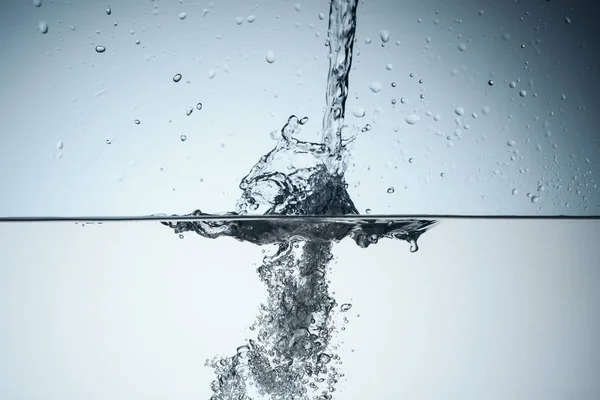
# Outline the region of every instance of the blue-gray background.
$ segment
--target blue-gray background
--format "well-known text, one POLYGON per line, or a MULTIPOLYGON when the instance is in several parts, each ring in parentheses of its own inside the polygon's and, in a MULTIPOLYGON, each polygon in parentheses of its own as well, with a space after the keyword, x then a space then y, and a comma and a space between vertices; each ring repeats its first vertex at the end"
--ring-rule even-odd
MULTIPOLYGON (((291 113, 310 118, 302 137, 317 140, 324 106, 328 0, 282 1, 182 1, 112 0, 110 16, 105 1, 43 0, 40 8, 28 0, 3 0, 0 9, 0 152, 0 216, 138 215, 156 213, 185 213, 198 208, 208 212, 231 211, 239 194, 238 183, 253 164, 275 144, 269 133, 280 129, 291 113), (186 117, 186 109, 200 101, 204 107, 186 117), (275 53, 275 63, 265 61, 269 50, 275 53), (40 32, 40 20, 48 24, 47 34, 40 32), (171 79, 178 72, 184 76, 178 84, 171 79), (94 51, 98 44, 106 47, 104 54, 94 51)), ((350 193, 361 212, 387 213, 520 214, 598 214, 600 209, 600 150, 598 138, 598 33, 594 1, 539 0, 403 1, 370 0, 359 3, 357 37, 348 104, 348 124, 358 132, 369 123, 371 130, 358 135, 347 177, 350 193), (382 47, 381 30, 389 31, 389 41, 382 47), (375 94, 369 87, 377 81, 383 88, 375 94), (419 115, 417 124, 407 124, 406 117, 419 115), (366 111, 362 119, 352 115, 359 107, 366 111)))

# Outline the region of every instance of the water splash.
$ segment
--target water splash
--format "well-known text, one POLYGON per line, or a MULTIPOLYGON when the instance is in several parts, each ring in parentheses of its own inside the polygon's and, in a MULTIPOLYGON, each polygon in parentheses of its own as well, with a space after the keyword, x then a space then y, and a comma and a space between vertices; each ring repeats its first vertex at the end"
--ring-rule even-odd
POLYGON ((212 400, 249 400, 263 398, 278 400, 332 399, 337 383, 343 375, 337 368, 342 362, 330 345, 334 327, 333 313, 349 311, 351 305, 343 304, 338 312, 337 303, 328 293, 327 268, 333 257, 331 250, 334 243, 350 236, 360 247, 367 247, 383 238, 406 240, 411 244, 411 251, 416 251, 418 237, 433 225, 435 221, 331 218, 325 221, 314 218, 285 218, 291 216, 346 216, 359 214, 348 192, 344 177, 354 136, 345 134, 344 117, 356 24, 357 0, 331 0, 328 37, 329 53, 329 69, 326 93, 326 109, 323 119, 321 144, 299 140, 301 127, 308 119, 291 116, 281 131, 275 148, 261 157, 239 184, 242 191, 234 212, 226 214, 229 218, 221 220, 201 220, 207 215, 198 210, 187 216, 199 217, 196 221, 163 222, 178 234, 190 231, 211 239, 227 236, 261 245, 277 246, 275 255, 266 256, 257 271, 268 292, 267 301, 261 305, 260 313, 251 329, 257 333, 256 337, 239 346, 234 356, 213 358, 206 363, 215 370, 216 378, 211 384, 212 400), (236 219, 232 216, 268 215, 273 218, 252 218, 236 219))

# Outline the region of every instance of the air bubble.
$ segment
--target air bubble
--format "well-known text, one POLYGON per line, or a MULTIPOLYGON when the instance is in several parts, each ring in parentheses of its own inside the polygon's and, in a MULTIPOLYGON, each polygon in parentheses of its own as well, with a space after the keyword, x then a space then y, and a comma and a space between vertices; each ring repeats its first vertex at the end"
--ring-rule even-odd
POLYGON ((272 51, 268 51, 266 55, 266 61, 271 64, 275 62, 275 53, 272 51))
POLYGON ((100 45, 97 45, 99 46, 96 46, 95 51, 98 53, 103 53, 107 50, 106 49, 104 46, 100 45))
POLYGON ((137 126, 138 125, 142 122, 140 120, 136 119, 135 118, 134 122, 137 126))
POLYGON ((181 135, 180 138, 181 141, 184 142, 187 140, 187 136, 185 135, 181 135))
POLYGON ((395 191, 394 187, 390 187, 387 189, 387 193, 389 194, 393 194, 395 191))
POLYGON ((48 24, 44 21, 39 21, 38 26, 39 31, 43 34, 46 34, 48 31, 48 24))
POLYGON ((493 86, 494 85, 494 81, 493 80, 489 80, 488 83, 489 86, 493 86))
POLYGON ((369 89, 374 93, 376 93, 380 92, 382 88, 382 84, 380 82, 374 81, 369 85, 369 89))
POLYGON ((181 78, 182 80, 182 75, 178 73, 179 74, 174 75, 172 79, 176 83, 180 82, 181 78))
POLYGON ((202 103, 198 103, 197 102, 196 107, 197 110, 201 110, 203 106, 202 103))
POLYGON ((389 40, 390 35, 389 31, 385 30, 382 30, 380 33, 380 37, 382 42, 385 43, 387 43, 389 40))
POLYGON ((346 303, 341 305, 340 309, 342 312, 346 312, 350 310, 352 308, 352 304, 348 303, 346 303))

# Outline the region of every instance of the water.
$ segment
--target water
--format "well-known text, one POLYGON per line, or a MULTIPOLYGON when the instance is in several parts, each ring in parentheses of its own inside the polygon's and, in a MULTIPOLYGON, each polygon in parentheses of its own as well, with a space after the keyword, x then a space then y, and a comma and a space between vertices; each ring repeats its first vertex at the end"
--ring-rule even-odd
MULTIPOLYGON (((204 365, 212 370, 214 375, 205 383, 210 391, 209 400, 294 400, 350 398, 356 391, 350 387, 372 381, 357 375, 350 382, 343 367, 347 349, 339 338, 344 332, 360 302, 339 300, 331 288, 335 281, 331 277, 336 260, 335 249, 349 237, 361 251, 388 238, 408 242, 407 254, 418 253, 418 239, 438 222, 439 218, 386 216, 362 217, 348 193, 344 175, 347 169, 357 128, 345 125, 346 102, 349 92, 349 78, 352 65, 358 0, 332 0, 330 4, 328 38, 329 64, 325 93, 326 104, 321 129, 321 142, 311 142, 300 139, 302 126, 308 121, 307 117, 290 116, 280 132, 275 148, 260 158, 239 184, 241 194, 233 212, 216 216, 197 210, 185 216, 156 215, 150 219, 154 230, 158 218, 182 240, 188 232, 202 237, 189 237, 199 242, 226 237, 237 239, 223 250, 234 254, 240 245, 261 246, 262 260, 256 265, 257 279, 267 291, 245 336, 229 344, 231 350, 212 354, 195 354, 193 358, 206 358, 204 365)), ((597 278, 597 272, 590 271, 590 259, 581 259, 578 267, 586 272, 574 281, 584 294, 565 293, 562 298, 572 302, 595 299, 589 287, 589 277, 597 278)), ((220 308, 226 299, 234 298, 236 303, 247 302, 250 296, 242 289, 234 290, 224 285, 216 297, 201 304, 220 308)), ((575 320, 575 325, 589 328, 579 335, 570 331, 551 342, 559 347, 569 336, 589 345, 598 325, 587 327, 580 313, 575 320)), ((570 393, 578 393, 580 399, 597 392, 593 377, 584 385, 572 385, 570 393)), ((570 366, 585 375, 593 369, 589 355, 571 362, 570 366)), ((212 320, 204 318, 210 329, 216 329, 228 313, 222 312, 212 320)), ((557 392, 549 384, 536 392, 544 397, 557 392)), ((371 388, 360 398, 381 398, 377 388, 371 388)), ((390 38, 390 31, 380 30, 381 47, 385 47, 390 38)), ((404 118, 406 124, 415 125, 421 120, 417 113, 404 118)), ((397 398, 393 385, 388 384, 382 396, 397 398)), ((578 221, 592 231, 598 233, 598 222, 578 221)), ((269 49, 264 58, 268 64, 276 63, 275 53, 269 49)), ((368 88, 375 94, 382 90, 381 82, 373 81, 368 88)), ((392 343, 380 359, 391 358, 397 343, 392 343)), ((555 220, 562 232, 571 228, 565 220, 555 220)), ((589 243, 575 242, 569 250, 582 246, 589 255, 589 243)), ((557 328, 553 319, 539 325, 550 330, 557 328)), ((365 110, 357 108, 351 111, 356 118, 364 117, 365 110)), ((366 262, 378 266, 378 258, 371 253, 366 262)), ((206 259, 206 255, 199 253, 185 261, 206 259)), ((560 265, 555 272, 556 276, 567 277, 560 265)), ((7 282, 20 281, 5 271, 7 282)), ((95 51, 102 54, 108 49, 98 44, 95 51)), ((564 322, 568 313, 560 309, 559 318, 564 322)), ((456 106, 455 115, 462 116, 465 109, 456 106)), ((171 79, 178 84, 183 76, 178 73, 171 79)), ((467 241, 473 232, 467 229, 462 239, 467 241)), ((12 255, 17 260, 26 256, 17 252, 12 255)), ((375 328, 376 334, 368 336, 374 341, 381 328, 375 328)), ((461 43, 458 50, 467 51, 467 44, 461 43)), ((188 117, 194 112, 191 105, 185 112, 188 117)), ((213 68, 208 75, 211 80, 217 74, 213 68)), ((417 386, 421 389, 413 394, 422 395, 425 386, 417 386)), ((233 322, 242 325, 242 318, 232 318, 233 322)), ((6 319, 13 320, 15 316, 6 311, 6 319)), ((250 15, 245 19, 251 24, 256 17, 250 15)), ((178 19, 185 20, 188 14, 181 12, 178 19)), ((48 27, 40 25, 39 30, 46 34, 48 27)), ((531 202, 536 203, 540 197, 531 195, 531 202)), ((544 377, 551 377, 558 372, 549 371, 544 377)), ((526 98, 527 92, 522 89, 518 95, 526 98)), ((180 135, 181 142, 187 141, 187 135, 180 135)), ((396 190, 391 187, 386 191, 391 195, 396 190)), ((495 244, 485 244, 497 252, 495 244)), ((468 342, 468 333, 463 333, 463 340, 468 342)), ((240 271, 231 271, 232 276, 237 277, 240 271)), ((378 286, 387 287, 386 283, 377 281, 378 286)), ((371 130, 368 123, 361 132, 371 130)), ((446 257, 447 250, 436 253, 446 257)), ((368 266, 362 273, 370 276, 368 266)), ((358 253, 346 250, 345 255, 358 253)), ((549 352, 550 345, 541 349, 549 352)), ((396 325, 392 330, 402 332, 396 325)), ((410 385, 403 388, 410 393, 410 385)))
MULTIPOLYGON (((329 350, 321 352, 332 356, 326 368, 334 367, 339 375, 333 399, 455 398, 459 399, 598 398, 600 315, 599 220, 552 219, 440 218, 438 224, 419 238, 420 250, 412 254, 409 243, 386 238, 364 249, 349 237, 333 244, 327 270, 328 296, 337 302, 330 310, 329 350), (351 304, 350 310, 342 311, 343 304, 351 304)), ((87 223, 55 222, 0 223, 2 262, 0 266, 0 390, 5 398, 44 399, 149 399, 153 398, 208 399, 212 396, 211 382, 218 379, 214 369, 203 365, 236 356, 251 339, 258 343, 259 331, 270 328, 257 318, 278 310, 270 308, 273 292, 256 269, 270 267, 279 272, 274 262, 279 244, 258 245, 228 237, 205 239, 192 232, 183 232, 183 239, 156 221, 87 223)), ((303 246, 290 259, 297 261, 303 246)))

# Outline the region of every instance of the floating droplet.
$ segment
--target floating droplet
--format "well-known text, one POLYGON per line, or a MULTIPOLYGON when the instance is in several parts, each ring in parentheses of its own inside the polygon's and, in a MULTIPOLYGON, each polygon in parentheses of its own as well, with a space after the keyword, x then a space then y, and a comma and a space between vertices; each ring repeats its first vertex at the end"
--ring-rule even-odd
POLYGON ((182 239, 184 239, 184 235, 183 234, 179 234, 179 238, 182 239))
POLYGON ((185 135, 181 135, 180 138, 181 141, 184 142, 187 140, 187 136, 185 135))
POLYGON ((198 103, 197 102, 196 107, 197 110, 201 110, 203 106, 202 103, 198 103))
POLYGON ((341 305, 340 309, 342 312, 346 312, 350 310, 352 308, 352 304, 348 303, 346 303, 341 305))
POLYGON ((393 194, 395 191, 394 187, 390 187, 387 189, 387 193, 389 194, 393 194))
POLYGON ((182 20, 184 20, 187 16, 186 12, 181 12, 179 15, 179 19, 182 20))
POLYGON ((409 158, 408 162, 411 163, 413 163, 414 159, 413 161, 413 158, 409 158))
POLYGON ((256 17, 255 15, 248 15, 246 19, 249 23, 253 23, 255 21, 256 17))
POLYGON ((390 35, 389 31, 385 30, 382 30, 380 33, 380 37, 383 43, 387 43, 389 40, 390 35))
POLYGON ((136 45, 139 45, 141 43, 139 39, 136 39, 135 42, 136 45))
POLYGON ((564 94, 561 95, 561 100, 566 100, 566 95, 564 94))
POLYGON ((457 114, 455 115, 462 116, 464 113, 464 109, 460 107, 456 107, 454 111, 457 114))
POLYGON ((405 104, 407 101, 403 96, 400 101, 401 101, 402 104, 405 104))
POLYGON ((527 94, 526 90, 521 90, 519 93, 520 96, 522 97, 526 97, 527 95, 527 94))
POLYGON ((416 114, 412 114, 405 117, 405 122, 411 125, 414 125, 419 121, 420 117, 416 114))
POLYGON ((106 49, 104 46, 100 45, 97 45, 99 46, 96 46, 95 51, 98 53, 103 53, 107 50, 106 49))
POLYGON ((38 26, 39 31, 43 34, 46 34, 48 31, 48 24, 44 21, 39 21, 38 26))
POLYGON ((369 86, 370 90, 375 93, 377 93, 382 90, 382 85, 380 82, 374 81, 369 86))
POLYGON ((419 249, 417 242, 415 239, 411 239, 410 242, 410 252, 413 253, 417 252, 419 249))
POLYGON ((458 46, 458 49, 461 51, 466 51, 467 47, 468 46, 464 43, 460 43, 458 46))
POLYGON ((176 83, 180 82, 181 78, 182 80, 182 75, 178 73, 179 74, 174 75, 172 79, 176 83))
POLYGON ((274 63, 275 59, 275 53, 272 51, 268 51, 266 55, 266 61, 271 64, 274 63))
POLYGON ((307 123, 309 119, 308 117, 304 117, 302 118, 298 121, 300 125, 303 125, 307 123))
POLYGON ((353 109, 352 112, 353 115, 358 118, 362 118, 364 117, 366 113, 364 109, 359 107, 357 107, 353 109))
POLYGON ((238 16, 236 19, 236 23, 237 25, 241 25, 243 22, 243 18, 238 16))

